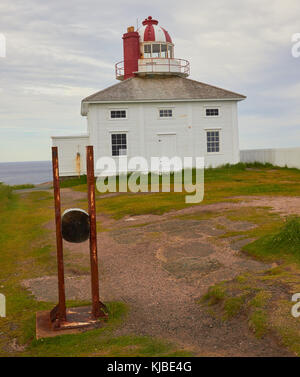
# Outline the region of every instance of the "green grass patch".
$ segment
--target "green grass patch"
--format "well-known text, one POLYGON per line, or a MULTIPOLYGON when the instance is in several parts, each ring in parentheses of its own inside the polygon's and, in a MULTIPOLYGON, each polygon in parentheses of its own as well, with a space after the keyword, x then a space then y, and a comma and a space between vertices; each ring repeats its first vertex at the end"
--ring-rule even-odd
POLYGON ((73 177, 60 179, 60 187, 62 188, 77 187, 75 186, 86 185, 87 183, 87 177, 86 175, 82 175, 79 177, 73 177))
POLYGON ((259 308, 264 308, 267 304, 268 300, 271 298, 271 294, 269 292, 263 291, 259 291, 251 300, 248 304, 252 307, 259 308))
POLYGON ((201 302, 205 302, 209 305, 214 305, 221 302, 221 301, 225 299, 226 295, 226 290, 224 286, 220 283, 209 288, 207 293, 202 297, 201 302))
POLYGON ((263 237, 245 246, 244 250, 250 254, 261 258, 265 260, 270 260, 276 258, 280 260, 287 260, 295 262, 300 263, 300 217, 289 217, 286 221, 275 233, 266 235, 263 237))
POLYGON ((250 314, 249 323, 248 321, 250 329, 255 333, 256 337, 260 338, 267 333, 268 329, 267 316, 266 312, 261 309, 256 309, 250 314))
POLYGON ((14 190, 20 190, 33 188, 36 186, 32 184, 21 184, 19 185, 14 185, 10 187, 14 190))
POLYGON ((227 298, 224 303, 224 317, 222 317, 226 320, 231 318, 239 314, 243 307, 245 300, 245 295, 241 295, 241 296, 227 298))
MULTIPOLYGON (((300 189, 300 170, 274 167, 269 165, 253 164, 239 164, 235 165, 228 165, 213 169, 205 169, 204 176, 204 199, 201 203, 189 204, 185 203, 185 196, 191 194, 186 192, 172 192, 174 180, 174 176, 171 175, 171 192, 145 193, 119 193, 115 196, 111 196, 106 198, 104 194, 97 193, 97 206, 103 212, 108 214, 117 219, 127 216, 147 214, 157 214, 159 215, 172 210, 179 210, 194 205, 202 205, 220 202, 237 202, 241 200, 235 197, 240 196, 265 195, 279 196, 295 196, 299 195, 300 189)), ((80 185, 75 188, 81 191, 86 190, 86 186, 80 185)), ((196 171, 192 170, 194 183, 196 171)))
POLYGON ((267 320, 267 315, 265 312, 266 307, 272 296, 269 292, 265 291, 262 286, 256 283, 250 274, 246 275, 242 275, 231 281, 223 282, 220 286, 220 284, 210 287, 207 294, 201 299, 201 303, 210 307, 214 306, 214 315, 225 321, 231 320, 242 314, 244 315, 238 320, 243 320, 246 318, 250 330, 254 332, 257 337, 261 337, 267 332, 267 328, 266 324, 267 320))
POLYGON ((2 206, 3 210, 5 210, 12 202, 13 195, 11 187, 0 182, 0 206, 1 204, 0 211, 2 206))

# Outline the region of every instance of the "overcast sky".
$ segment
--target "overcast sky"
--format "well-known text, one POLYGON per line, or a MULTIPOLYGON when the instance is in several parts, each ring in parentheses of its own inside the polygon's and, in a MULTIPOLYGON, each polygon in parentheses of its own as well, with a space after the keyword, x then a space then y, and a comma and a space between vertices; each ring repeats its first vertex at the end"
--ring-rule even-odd
POLYGON ((300 33, 300 0, 184 0, 153 0, 146 2, 135 0, 120 1, 86 0, 0 0, 0 33, 6 37, 7 58, 0 58, 0 161, 50 160, 50 136, 86 132, 86 119, 80 115, 80 102, 82 98, 115 83, 114 64, 122 59, 122 35, 128 26, 137 24, 150 15, 159 20, 161 26, 168 30, 175 44, 175 57, 188 59, 192 65, 190 78, 244 94, 248 98, 239 104, 240 149, 251 148, 300 146, 300 58, 293 58, 291 52, 292 45, 291 38, 294 33, 300 33))

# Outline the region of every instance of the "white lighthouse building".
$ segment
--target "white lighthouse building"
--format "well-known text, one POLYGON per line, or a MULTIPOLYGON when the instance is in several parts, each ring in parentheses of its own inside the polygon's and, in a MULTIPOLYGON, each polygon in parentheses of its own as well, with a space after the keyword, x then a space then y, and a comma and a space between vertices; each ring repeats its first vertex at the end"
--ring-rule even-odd
POLYGON ((245 96, 187 78, 190 72, 190 65, 188 61, 176 57, 174 44, 169 34, 163 27, 159 26, 158 21, 149 16, 135 32, 134 27, 129 27, 123 37, 124 60, 115 65, 117 83, 82 100, 81 107, 81 115, 87 117, 87 133, 83 135, 52 137, 52 144, 59 147, 60 169, 60 176, 75 176, 80 164, 81 173, 85 173, 85 145, 94 145, 95 161, 102 156, 110 156, 118 162, 120 156, 134 157, 141 156, 150 161, 151 157, 204 157, 206 166, 214 167, 227 163, 233 164, 239 162, 239 147, 237 103, 245 98, 245 96))

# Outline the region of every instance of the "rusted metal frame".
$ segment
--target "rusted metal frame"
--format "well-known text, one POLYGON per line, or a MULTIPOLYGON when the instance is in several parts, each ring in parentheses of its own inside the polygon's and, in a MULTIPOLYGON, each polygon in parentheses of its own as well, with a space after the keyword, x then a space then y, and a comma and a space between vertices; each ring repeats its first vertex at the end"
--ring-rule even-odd
POLYGON ((55 214, 56 234, 57 256, 58 282, 58 290, 59 302, 57 306, 53 310, 51 316, 51 321, 54 321, 56 319, 59 321, 66 321, 66 309, 65 288, 64 275, 63 252, 63 245, 61 227, 61 205, 60 192, 59 177, 58 154, 58 147, 52 147, 52 157, 53 179, 54 196, 55 214))
POLYGON ((97 245, 96 215, 95 196, 95 190, 94 167, 94 159, 93 146, 86 146, 86 154, 87 162, 86 160, 87 174, 88 198, 88 205, 90 220, 90 252, 91 274, 92 307, 92 315, 94 318, 105 317, 106 315, 102 308, 105 306, 100 302, 99 293, 99 281, 98 268, 97 245))

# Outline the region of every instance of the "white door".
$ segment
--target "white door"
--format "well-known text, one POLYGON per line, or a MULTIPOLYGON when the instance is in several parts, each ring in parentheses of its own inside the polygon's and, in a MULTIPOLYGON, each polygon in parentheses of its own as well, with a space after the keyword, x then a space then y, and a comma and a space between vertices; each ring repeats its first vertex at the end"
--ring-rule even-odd
POLYGON ((160 171, 165 172, 169 171, 170 167, 170 166, 167 160, 163 159, 163 157, 167 157, 170 159, 176 156, 177 152, 176 143, 176 134, 160 134, 162 135, 158 135, 158 148, 160 160, 160 171))
POLYGON ((167 157, 171 158, 175 156, 176 156, 176 134, 160 134, 162 135, 158 135, 158 145, 159 157, 167 157))

